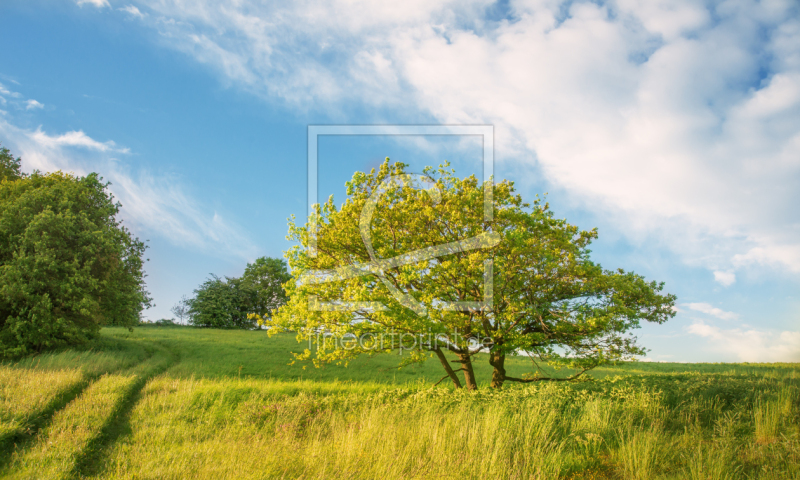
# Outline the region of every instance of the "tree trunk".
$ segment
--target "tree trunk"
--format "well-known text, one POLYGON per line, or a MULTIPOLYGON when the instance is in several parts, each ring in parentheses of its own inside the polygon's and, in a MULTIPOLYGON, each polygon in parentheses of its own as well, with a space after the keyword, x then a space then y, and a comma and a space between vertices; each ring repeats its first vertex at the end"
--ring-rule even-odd
POLYGON ((440 361, 445 370, 451 379, 456 388, 463 388, 459 380, 454 371, 450 365, 441 348, 437 347, 438 348, 433 349, 440 361))
POLYGON ((458 354, 458 356, 463 368, 466 386, 467 390, 477 390, 477 385, 470 355, 468 354, 458 354))
POLYGON ((491 351, 489 362, 494 368, 492 375, 491 388, 501 388, 506 378, 506 371, 504 366, 505 354, 498 351, 491 351))

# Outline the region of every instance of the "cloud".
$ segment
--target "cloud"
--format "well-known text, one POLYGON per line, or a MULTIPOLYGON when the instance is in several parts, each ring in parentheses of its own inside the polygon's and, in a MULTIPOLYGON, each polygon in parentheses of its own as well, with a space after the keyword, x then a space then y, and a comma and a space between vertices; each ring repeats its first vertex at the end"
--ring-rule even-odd
POLYGON ((56 171, 60 170, 80 175, 97 172, 106 180, 111 182, 110 191, 123 206, 120 214, 127 226, 140 236, 153 234, 164 238, 174 245, 193 248, 218 255, 227 256, 250 260, 256 256, 256 247, 242 228, 226 219, 218 213, 207 209, 183 187, 178 179, 162 175, 156 176, 144 170, 134 172, 123 163, 108 155, 119 153, 129 153, 129 149, 117 146, 113 141, 101 142, 93 139, 82 131, 73 131, 58 135, 49 135, 40 129, 32 131, 17 127, 4 118, 0 116, 0 137, 4 138, 4 146, 10 148, 15 155, 22 157, 24 170, 56 171))
POLYGON ((88 4, 98 8, 109 7, 110 7, 110 5, 107 0, 77 0, 76 2, 78 6, 82 6, 88 4))
POLYGON ((736 280, 736 276, 734 272, 728 271, 713 271, 715 281, 721 284, 726 287, 732 285, 736 280))
POLYGON ((732 312, 728 312, 715 307, 707 303, 686 303, 685 306, 692 310, 696 311, 719 318, 723 320, 734 320, 738 318, 738 314, 732 312))
POLYGON ((763 331, 751 329, 745 330, 739 328, 731 329, 725 329, 699 322, 688 327, 688 332, 709 339, 712 348, 719 352, 729 353, 736 356, 740 361, 757 362, 800 362, 800 331, 785 331, 779 332, 763 331))
POLYGON ((114 141, 109 141, 102 143, 95 140, 86 135, 83 131, 71 131, 58 136, 49 136, 39 128, 34 132, 28 134, 29 137, 41 146, 52 149, 56 147, 67 146, 74 146, 102 152, 110 152, 129 153, 129 149, 117 147, 114 141))
POLYGON ((252 1, 224 4, 203 0, 144 0, 132 2, 149 9, 148 25, 159 32, 158 40, 217 71, 226 82, 268 99, 336 113, 351 104, 390 108, 396 118, 419 118, 419 111, 443 123, 490 123, 496 125, 498 157, 539 168, 557 191, 563 192, 577 205, 603 216, 636 241, 654 241, 714 273, 751 268, 777 268, 800 274, 800 211, 790 206, 800 204, 800 94, 800 9, 794 1, 757 2, 745 0, 708 7, 696 1, 648 2, 625 0, 610 2, 511 1, 501 18, 489 19, 485 14, 492 2, 408 2, 367 6, 362 2, 268 4, 252 1))
POLYGON ((40 109, 44 107, 44 105, 34 99, 30 99, 26 101, 26 108, 27 110, 36 109, 40 109))
POLYGON ((136 17, 140 19, 143 19, 146 15, 141 12, 138 8, 132 5, 128 5, 126 6, 118 9, 118 10, 123 11, 129 14, 134 17, 136 17))

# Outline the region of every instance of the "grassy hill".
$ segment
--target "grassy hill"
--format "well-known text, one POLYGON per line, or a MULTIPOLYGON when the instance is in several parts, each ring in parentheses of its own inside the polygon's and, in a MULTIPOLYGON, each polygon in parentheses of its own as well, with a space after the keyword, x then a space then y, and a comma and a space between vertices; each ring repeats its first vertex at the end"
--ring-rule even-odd
MULTIPOLYGON (((448 385, 431 386, 443 376, 438 361, 397 369, 400 357, 387 355, 359 359, 346 367, 289 365, 292 351, 305 349, 290 335, 269 338, 262 332, 206 330, 188 328, 144 327, 133 331, 105 328, 97 342, 80 349, 63 350, 0 365, 0 478, 529 478, 662 478, 667 479, 800 478, 800 364, 668 364, 632 363, 592 371, 593 382, 512 385, 501 391, 456 392, 448 385)), ((530 360, 514 357, 507 366, 514 376, 531 370, 530 360)), ((484 359, 476 369, 480 381, 488 383, 490 372, 484 359)))

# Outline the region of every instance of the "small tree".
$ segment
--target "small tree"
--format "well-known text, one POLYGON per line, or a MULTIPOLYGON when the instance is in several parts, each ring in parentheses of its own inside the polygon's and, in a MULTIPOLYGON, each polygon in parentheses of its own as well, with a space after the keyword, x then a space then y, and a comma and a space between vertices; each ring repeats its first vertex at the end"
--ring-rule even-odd
POLYGON ((102 325, 136 326, 142 309, 150 305, 150 297, 144 288, 143 255, 146 246, 131 234, 116 218, 120 208, 96 174, 78 177, 58 172, 47 174, 36 172, 28 176, 19 172, 19 159, 14 160, 5 148, 0 153, 0 228, 0 357, 18 356, 56 346, 81 342, 95 335, 102 325))
POLYGON ((185 324, 185 319, 188 318, 189 310, 189 300, 184 294, 179 302, 178 302, 171 308, 171 312, 178 318, 180 324, 185 324))
POLYGON ((478 387, 472 366, 476 353, 487 352, 493 371, 491 386, 499 389, 506 381, 524 382, 556 379, 535 372, 523 377, 508 377, 505 367, 506 356, 521 354, 577 368, 576 376, 601 364, 645 353, 628 333, 643 321, 662 323, 673 315, 674 295, 661 294, 663 286, 630 272, 605 270, 589 259, 589 243, 597 237, 597 230, 583 231, 554 216, 546 203, 525 203, 507 180, 493 185, 493 220, 484 220, 484 191, 473 175, 461 180, 445 167, 425 169, 430 189, 413 184, 402 163, 389 164, 388 159, 377 172, 357 172, 347 184, 347 199, 338 209, 331 197, 326 204, 316 206, 317 233, 316 256, 308 255, 310 225, 300 226, 290 221, 289 238, 301 244, 286 252, 294 279, 285 284, 290 300, 270 319, 260 318, 271 334, 288 330, 298 331, 298 340, 318 339, 316 353, 306 350, 298 359, 314 358, 315 364, 346 361, 360 354, 407 349, 406 361, 423 361, 430 353, 438 357, 455 387, 462 387, 456 372, 462 371, 467 389, 478 387), (485 288, 486 259, 492 259, 493 288, 485 288), (443 349, 455 355, 460 368, 452 369, 443 349), (347 334, 360 340, 338 349, 347 334), (488 296, 492 308, 484 307, 488 296))

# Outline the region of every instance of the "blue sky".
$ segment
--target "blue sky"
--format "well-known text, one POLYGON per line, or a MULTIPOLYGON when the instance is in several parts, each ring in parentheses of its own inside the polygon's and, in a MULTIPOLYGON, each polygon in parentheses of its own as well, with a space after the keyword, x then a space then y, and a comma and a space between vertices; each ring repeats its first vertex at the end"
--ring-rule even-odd
MULTIPOLYGON (((496 177, 513 179, 525 198, 546 192, 556 214, 584 228, 599 227, 593 258, 608 268, 622 267, 666 283, 667 290, 678 295, 678 315, 665 325, 646 325, 638 334, 653 361, 800 361, 800 19, 795 1, 558 2, 409 1, 395 4, 363 1, 268 3, 244 0, 225 6, 206 0, 102 0, 55 2, 9 0, 0 5, 0 142, 22 157, 24 168, 102 174, 121 203, 125 224, 148 243, 147 283, 157 306, 145 313, 151 319, 170 317, 169 308, 211 274, 238 275, 258 255, 279 256, 288 248, 286 218, 306 212, 306 133, 308 124, 489 124, 495 127, 496 177)), ((368 169, 386 156, 409 163, 414 170, 449 159, 461 175, 480 174, 480 146, 474 138, 324 138, 320 143, 320 198, 344 193, 343 184, 355 170, 368 169)))

